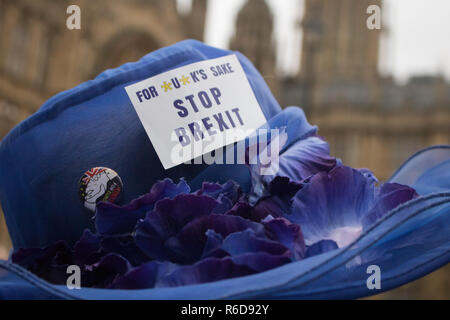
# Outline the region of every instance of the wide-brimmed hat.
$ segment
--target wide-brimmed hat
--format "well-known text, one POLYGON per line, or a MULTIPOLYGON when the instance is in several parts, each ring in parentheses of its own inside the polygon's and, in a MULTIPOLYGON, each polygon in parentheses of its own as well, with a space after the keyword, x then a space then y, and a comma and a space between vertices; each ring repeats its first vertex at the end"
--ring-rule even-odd
MULTIPOLYGON (((193 40, 186 40, 150 53, 137 62, 104 72, 94 79, 55 96, 46 102, 37 112, 14 128, 2 141, 0 147, 0 199, 15 252, 19 252, 21 259, 0 261, 0 299, 181 299, 269 298, 273 299, 354 298, 379 293, 412 281, 448 263, 450 256, 450 146, 430 147, 414 155, 400 167, 385 184, 379 186, 370 171, 350 169, 328 155, 322 159, 309 149, 312 142, 322 152, 328 153, 328 146, 317 134, 317 127, 309 124, 301 108, 291 107, 282 110, 263 79, 248 59, 240 53, 214 48, 193 40), (138 289, 88 288, 74 289, 62 284, 55 284, 35 273, 26 260, 32 260, 30 248, 44 248, 63 240, 71 248, 84 236, 87 228, 94 234, 98 232, 94 214, 88 210, 80 199, 80 178, 91 168, 109 168, 120 177, 121 204, 127 204, 148 192, 159 181, 186 186, 199 197, 199 190, 207 195, 203 182, 210 182, 222 186, 231 180, 237 184, 241 193, 252 193, 256 200, 247 202, 250 207, 271 196, 255 193, 255 184, 268 187, 270 178, 256 180, 250 164, 181 164, 165 169, 125 88, 139 82, 177 68, 235 54, 265 120, 264 129, 281 129, 286 138, 280 149, 280 171, 297 184, 291 212, 284 217, 270 216, 271 219, 285 219, 300 225, 305 243, 296 257, 266 270, 203 283, 138 289), (336 247, 324 248, 320 234, 330 235, 331 229, 345 227, 359 227, 357 235, 342 243, 335 239, 336 247), (371 287, 367 282, 374 265, 381 271, 381 287, 371 287), (346 190, 351 200, 326 189, 338 188, 347 181, 359 182, 346 190), (351 205, 359 206, 354 210, 347 212, 351 205), (296 166, 303 168, 291 171, 296 166)), ((265 218, 264 227, 271 221, 265 218)), ((233 200, 233 209, 239 201, 233 200)))

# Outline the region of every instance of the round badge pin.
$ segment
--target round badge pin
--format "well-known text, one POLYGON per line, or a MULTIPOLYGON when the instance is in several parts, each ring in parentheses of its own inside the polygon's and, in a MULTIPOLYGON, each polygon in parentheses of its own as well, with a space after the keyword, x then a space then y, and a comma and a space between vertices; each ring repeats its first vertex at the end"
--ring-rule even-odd
POLYGON ((79 182, 79 195, 81 200, 86 208, 95 213, 96 205, 100 202, 115 202, 119 201, 123 191, 123 184, 121 179, 115 171, 109 168, 103 167, 94 167, 84 173, 79 182))

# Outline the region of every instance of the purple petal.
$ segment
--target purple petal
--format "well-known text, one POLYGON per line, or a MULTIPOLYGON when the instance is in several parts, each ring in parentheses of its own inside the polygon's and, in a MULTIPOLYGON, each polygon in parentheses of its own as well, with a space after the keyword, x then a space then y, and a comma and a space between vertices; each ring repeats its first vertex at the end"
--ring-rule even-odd
POLYGON ((58 252, 64 252, 70 248, 65 241, 60 240, 46 247, 42 248, 21 248, 17 250, 12 254, 11 258, 13 262, 22 266, 30 266, 39 263, 47 264, 51 263, 58 252))
POLYGON ((212 212, 215 213, 219 214, 223 214, 229 211, 233 207, 234 203, 227 197, 221 194, 217 199, 218 203, 212 212))
POLYGON ((407 186, 395 183, 385 183, 379 188, 377 200, 375 205, 370 211, 366 213, 362 219, 363 230, 367 229, 371 225, 377 220, 390 211, 402 203, 417 197, 418 195, 415 190, 407 186))
POLYGON ((303 184, 293 181, 286 177, 277 176, 270 182, 268 190, 270 195, 275 195, 280 197, 285 199, 283 200, 290 200, 303 186, 303 184))
POLYGON ((265 186, 265 194, 257 199, 254 195, 253 200, 256 202, 253 208, 249 203, 242 201, 237 202, 235 206, 225 214, 237 215, 257 222, 261 221, 269 215, 275 217, 279 217, 290 213, 292 208, 292 197, 302 188, 303 184, 292 181, 287 177, 276 176, 274 179, 265 186))
POLYGON ((291 213, 292 207, 292 190, 289 186, 284 194, 281 192, 282 188, 276 190, 275 194, 271 195, 264 196, 259 199, 253 207, 248 202, 244 201, 239 201, 227 212, 224 214, 238 216, 257 222, 261 221, 270 215, 273 217, 279 217, 291 213))
POLYGON ((289 249, 279 242, 274 241, 263 237, 257 236, 253 230, 248 229, 241 232, 233 233, 229 235, 224 239, 222 244, 222 248, 232 256, 236 256, 248 253, 254 253, 265 252, 272 255, 290 256, 289 249))
POLYGON ((223 185, 215 183, 204 182, 201 189, 194 194, 203 195, 207 195, 217 200, 218 204, 212 212, 222 214, 230 210, 236 202, 240 196, 241 196, 242 192, 239 186, 236 182, 229 180, 223 185))
POLYGON ((144 218, 145 214, 151 210, 152 210, 156 202, 162 199, 168 198, 171 199, 180 194, 189 193, 190 189, 186 182, 182 179, 178 184, 174 184, 171 179, 165 178, 167 179, 155 183, 151 189, 150 192, 132 201, 127 205, 123 206, 119 206, 113 203, 107 202, 102 202, 97 205, 96 218, 96 224, 97 232, 101 234, 120 234, 131 233, 139 219, 144 218))
POLYGON ((249 253, 235 257, 215 258, 208 258, 188 266, 179 266, 166 262, 162 263, 153 261, 142 265, 133 269, 121 276, 117 276, 109 288, 122 289, 142 289, 156 287, 169 287, 210 282, 215 281, 243 276, 272 269, 290 262, 289 258, 281 256, 275 256, 265 253, 249 253))
POLYGON ((290 214, 292 210, 292 201, 290 200, 287 201, 277 196, 268 196, 260 199, 255 205, 253 209, 252 216, 255 221, 260 221, 270 215, 273 217, 279 217, 290 214))
POLYGON ((201 195, 207 195, 212 197, 216 199, 221 195, 226 196, 232 203, 236 202, 242 193, 241 189, 237 183, 231 180, 222 185, 215 183, 204 182, 201 189, 196 192, 196 194, 201 195))
POLYGON ((329 156, 329 144, 318 136, 311 136, 305 139, 300 140, 288 148, 285 152, 280 155, 279 162, 280 169, 277 175, 282 176, 286 176, 295 181, 300 181, 318 172, 328 172, 336 166, 336 158, 329 156))
POLYGON ((265 253, 249 253, 235 257, 226 257, 221 259, 215 258, 207 258, 193 265, 180 267, 168 275, 160 279, 157 284, 158 287, 170 287, 209 282, 238 277, 268 270, 290 262, 289 258, 282 256, 275 256, 265 253))
POLYGON ((268 184, 274 177, 274 172, 278 170, 279 160, 279 155, 288 138, 286 131, 286 127, 282 127, 280 133, 272 135, 272 132, 268 133, 269 137, 264 138, 261 142, 259 141, 260 137, 258 137, 258 143, 249 146, 246 150, 246 154, 245 156, 246 162, 250 171, 252 182, 251 190, 249 193, 249 199, 251 204, 253 204, 262 197, 268 195, 268 184), (261 159, 261 157, 268 158, 266 159, 261 159), (262 163, 268 163, 265 165, 262 163))
POLYGON ((215 232, 214 230, 208 229, 205 233, 206 239, 201 258, 202 259, 209 257, 213 257, 220 258, 224 257, 228 255, 228 253, 222 249, 222 246, 223 238, 220 234, 215 232))
POLYGON ((253 207, 247 202, 245 201, 238 201, 229 211, 224 214, 229 215, 237 216, 253 221, 259 222, 262 219, 259 217, 254 215, 253 207))
POLYGON ((337 249, 338 249, 338 246, 335 241, 326 239, 325 240, 321 240, 313 244, 307 248, 306 253, 306 257, 309 257, 324 253, 330 251, 337 249))
POLYGON ((302 259, 305 255, 305 245, 302 232, 300 226, 296 224, 290 223, 287 219, 283 218, 275 218, 263 223, 268 237, 273 240, 277 241, 281 243, 290 250, 293 259, 298 260, 302 259))
POLYGON ((171 260, 182 263, 192 263, 198 260, 203 254, 207 239, 206 230, 212 230, 224 238, 233 233, 243 231, 250 228, 259 234, 263 234, 263 226, 259 224, 237 216, 227 215, 212 214, 192 221, 184 226, 177 236, 175 241, 171 241, 168 249, 175 254, 178 260, 171 260))
POLYGON ((269 183, 268 190, 268 195, 261 198, 257 201, 253 209, 252 215, 253 219, 259 219, 255 221, 260 221, 270 215, 274 217, 278 217, 289 214, 291 213, 293 196, 302 188, 303 184, 291 181, 289 178, 277 176, 269 183))
POLYGON ((238 216, 228 215, 211 214, 200 219, 193 221, 188 224, 180 231, 179 235, 180 241, 198 239, 205 235, 205 232, 209 229, 214 231, 224 237, 225 237, 232 233, 243 231, 247 229, 251 229, 259 234, 263 234, 263 227, 261 224, 242 218, 238 216))
POLYGON ((131 270, 125 274, 116 278, 109 288, 116 289, 142 289, 151 288, 155 287, 157 282, 159 278, 163 277, 167 273, 176 268, 176 265, 170 263, 164 262, 159 262, 153 261, 144 264, 131 270))
POLYGON ((86 272, 82 280, 90 287, 102 288, 106 288, 110 286, 117 277, 124 275, 127 271, 131 269, 131 266, 126 259, 117 254, 111 253, 106 255, 98 262, 92 265, 86 266, 86 272))
MULTIPOLYGON (((336 159, 330 156, 328 143, 316 135, 312 135, 305 138, 294 143, 278 157, 279 167, 276 176, 287 177, 294 181, 301 181, 318 172, 327 172, 336 166, 336 159)), ((259 167, 256 165, 250 167, 252 176, 252 189, 250 195, 250 199, 252 204, 262 197, 268 195, 267 188, 268 183, 274 178, 270 175, 261 175, 259 167)))
POLYGON ((67 277, 66 271, 68 265, 73 264, 73 257, 70 248, 65 241, 58 241, 44 248, 22 248, 13 253, 11 257, 12 261, 13 262, 27 269, 43 279, 55 284, 65 284, 67 277))
POLYGON ((219 258, 207 258, 193 265, 179 267, 173 272, 159 279, 157 285, 159 287, 172 287, 186 285, 203 283, 215 281, 248 275, 254 273, 253 270, 244 265, 237 265, 229 258, 217 259, 219 258))
POLYGON ((153 211, 149 213, 145 219, 138 224, 135 237, 136 243, 139 247, 148 257, 158 260, 167 260, 174 259, 173 253, 170 249, 171 246, 175 247, 179 245, 173 243, 175 237, 181 228, 194 219, 204 216, 209 215, 219 202, 208 196, 189 194, 176 196, 174 199, 165 199, 158 202, 153 211))
POLYGON ((185 224, 193 220, 193 219, 209 215, 217 204, 217 201, 211 197, 208 196, 189 194, 180 195, 172 199, 167 199, 159 201, 152 212, 148 214, 146 219, 152 221, 155 216, 155 223, 163 220, 171 225, 170 229, 177 231, 181 229, 185 224))
POLYGON ((140 265, 148 261, 148 258, 135 243, 134 238, 128 237, 131 239, 125 240, 121 239, 118 237, 105 237, 101 242, 101 249, 103 253, 115 253, 120 255, 129 261, 131 265, 136 266, 140 265))
POLYGON ((95 262, 100 256, 100 249, 101 235, 93 234, 88 228, 83 233, 80 239, 75 243, 74 248, 74 255, 75 263, 78 265, 91 264, 95 262))
POLYGON ((292 214, 284 217, 301 226, 304 236, 306 244, 311 244, 323 239, 331 239, 336 241, 339 246, 345 245, 361 233, 361 217, 373 206, 374 200, 374 186, 373 182, 358 171, 349 167, 341 166, 335 168, 328 172, 321 172, 314 175, 310 180, 296 195, 294 199, 292 214))

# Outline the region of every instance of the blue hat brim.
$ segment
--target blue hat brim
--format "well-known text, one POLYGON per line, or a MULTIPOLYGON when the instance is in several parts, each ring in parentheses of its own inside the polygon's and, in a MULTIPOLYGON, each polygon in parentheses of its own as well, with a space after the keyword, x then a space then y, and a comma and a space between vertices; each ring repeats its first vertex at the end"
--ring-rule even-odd
POLYGON ((157 288, 141 290, 117 290, 84 288, 71 290, 64 286, 51 284, 37 277, 19 266, 7 261, 0 261, 0 299, 240 299, 347 299, 361 297, 379 293, 397 287, 421 277, 448 263, 450 259, 450 191, 447 185, 449 179, 424 179, 430 175, 447 175, 450 171, 450 146, 436 146, 421 151, 409 159, 393 176, 389 181, 400 182, 410 179, 409 184, 418 190, 435 191, 430 193, 420 192, 422 197, 411 200, 390 211, 367 230, 349 246, 332 251, 261 273, 249 276, 209 283, 171 288, 157 288), (369 264, 362 264, 358 262, 362 256, 371 256, 370 265, 379 265, 381 272, 381 289, 369 289, 366 282, 369 275, 366 271, 369 264))

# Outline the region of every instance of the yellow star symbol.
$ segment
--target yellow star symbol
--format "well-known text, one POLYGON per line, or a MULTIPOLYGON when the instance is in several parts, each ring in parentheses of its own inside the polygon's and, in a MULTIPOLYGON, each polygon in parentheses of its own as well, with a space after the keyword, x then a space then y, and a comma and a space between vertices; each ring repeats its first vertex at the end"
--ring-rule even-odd
POLYGON ((189 77, 185 77, 184 74, 180 79, 180 80, 183 84, 184 85, 189 84, 190 82, 189 77))
POLYGON ((161 88, 165 89, 164 90, 164 92, 167 92, 168 90, 172 90, 171 83, 167 83, 165 80, 163 83, 163 85, 161 85, 161 88))

